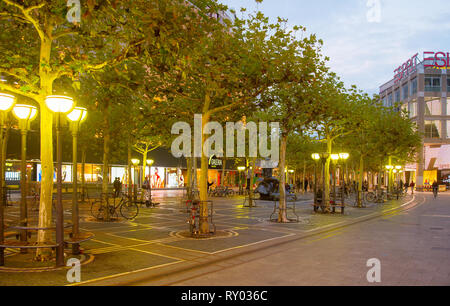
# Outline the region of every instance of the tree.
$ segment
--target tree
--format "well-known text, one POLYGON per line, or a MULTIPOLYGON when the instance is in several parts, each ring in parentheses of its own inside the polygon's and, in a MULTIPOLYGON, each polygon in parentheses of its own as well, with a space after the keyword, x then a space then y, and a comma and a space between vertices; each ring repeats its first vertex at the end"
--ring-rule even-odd
MULTIPOLYGON (((53 146, 52 127, 53 115, 45 104, 45 97, 57 93, 64 93, 64 88, 54 88, 54 81, 63 78, 70 78, 75 88, 79 88, 79 77, 120 63, 127 59, 139 60, 139 54, 154 59, 155 65, 167 65, 169 55, 176 52, 178 45, 171 37, 171 33, 181 35, 185 19, 190 17, 183 14, 188 10, 193 11, 181 0, 172 0, 168 1, 148 0, 103 1, 89 0, 81 23, 71 24, 66 20, 67 4, 65 0, 48 1, 38 0, 28 1, 27 6, 16 0, 1 0, 0 5, 0 17, 1 41, 6 43, 0 45, 0 73, 7 76, 7 82, 0 83, 0 89, 35 100, 40 105, 41 127, 41 153, 42 175, 39 222, 39 227, 51 227, 52 213, 53 163, 53 146)), ((42 243, 51 240, 51 231, 38 231, 38 242, 42 243)), ((38 249, 36 259, 47 260, 50 256, 50 249, 38 249)))
MULTIPOLYGON (((277 33, 273 36, 277 37, 275 52, 278 58, 277 67, 282 74, 281 80, 275 84, 264 94, 262 99, 271 105, 265 111, 266 117, 279 122, 281 131, 280 160, 278 164, 280 184, 280 197, 278 222, 288 222, 286 211, 286 194, 285 190, 286 178, 285 172, 286 166, 286 155, 288 143, 288 137, 296 133, 302 133, 307 130, 310 124, 318 120, 318 116, 323 112, 323 104, 319 98, 321 81, 327 70, 321 52, 322 41, 317 39, 314 35, 298 40, 293 32, 287 31, 279 24, 277 28, 277 33)), ((306 32, 304 28, 295 26, 294 31, 306 32)))

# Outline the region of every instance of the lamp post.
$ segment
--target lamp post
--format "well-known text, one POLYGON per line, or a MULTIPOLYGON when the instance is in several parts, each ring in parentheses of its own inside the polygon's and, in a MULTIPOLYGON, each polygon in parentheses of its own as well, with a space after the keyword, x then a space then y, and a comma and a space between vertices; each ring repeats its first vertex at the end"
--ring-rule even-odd
POLYGON ((74 108, 74 100, 70 97, 52 95, 54 96, 47 96, 45 100, 47 106, 52 112, 56 113, 57 152, 57 193, 56 216, 56 242, 57 246, 56 251, 56 266, 59 267, 64 266, 64 220, 62 198, 62 152, 61 129, 61 114, 69 113, 74 108))
POLYGON ((333 167, 333 202, 336 203, 336 165, 338 162, 339 158, 339 154, 331 154, 331 158, 333 167))
MULTIPOLYGON (((4 163, 5 157, 3 154, 4 130, 4 123, 7 112, 11 110, 14 105, 16 101, 15 97, 8 94, 0 93, 0 147, 1 154, 0 169, 0 244, 3 244, 4 240, 4 207, 6 203, 5 200, 6 196, 4 188, 4 163)), ((0 248, 0 266, 4 266, 4 248, 0 248)))
POLYGON ((242 188, 242 184, 241 179, 242 173, 245 169, 245 167, 244 166, 240 166, 238 167, 239 175, 239 195, 242 195, 243 191, 242 188))
MULTIPOLYGON (((134 172, 133 189, 134 194, 133 196, 134 202, 137 202, 137 190, 136 173, 136 166, 137 168, 141 160, 137 159, 132 159, 131 161, 134 166, 134 169, 133 174, 134 172)), ((139 167, 138 169, 138 180, 139 178, 139 167)))
MULTIPOLYGON (((36 118, 37 114, 37 108, 33 106, 21 104, 16 104, 13 109, 13 115, 17 118, 19 122, 19 126, 21 133, 21 168, 20 185, 21 193, 20 216, 20 223, 22 227, 26 227, 28 225, 27 202, 26 196, 27 194, 26 161, 26 150, 27 134, 30 126, 30 122, 36 118)), ((26 244, 27 240, 27 230, 20 230, 20 241, 26 244)), ((27 253, 27 249, 21 249, 21 253, 27 253)))
MULTIPOLYGON (((67 116, 71 122, 70 126, 72 134, 73 142, 73 156, 72 179, 72 235, 75 237, 79 235, 79 218, 78 195, 77 185, 78 181, 77 168, 78 168, 77 161, 77 141, 79 129, 81 122, 84 121, 87 115, 87 111, 86 108, 79 107, 75 107, 67 116)), ((79 244, 72 244, 72 250, 73 254, 78 255, 79 253, 79 244)))
POLYGON ((314 204, 317 204, 317 163, 320 159, 320 154, 316 153, 314 153, 312 154, 312 158, 315 162, 314 163, 314 204))
MULTIPOLYGON (((340 174, 342 171, 342 181, 340 181, 340 185, 342 194, 341 195, 342 203, 344 206, 344 201, 345 183, 345 178, 344 174, 343 167, 340 167, 340 174)), ((349 153, 339 153, 339 160, 343 161, 344 165, 346 165, 346 162, 350 155, 349 153)), ((341 178, 341 175, 340 176, 341 178)))
POLYGON ((388 193, 392 192, 391 191, 391 187, 392 179, 393 174, 394 166, 389 163, 390 164, 385 166, 388 171, 388 193))
MULTIPOLYGON (((149 199, 150 205, 152 205, 152 201, 151 188, 152 188, 151 183, 151 167, 154 163, 154 160, 150 159, 146 161, 146 162, 149 167, 149 199)), ((144 172, 145 174, 145 171, 144 172)))

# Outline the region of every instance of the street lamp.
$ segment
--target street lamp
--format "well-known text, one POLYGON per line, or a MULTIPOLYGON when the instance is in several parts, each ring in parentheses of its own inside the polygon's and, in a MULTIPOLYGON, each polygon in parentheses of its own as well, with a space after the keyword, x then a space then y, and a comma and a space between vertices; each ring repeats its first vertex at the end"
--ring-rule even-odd
POLYGON ((71 97, 63 96, 53 95, 51 96, 47 96, 45 100, 47 107, 53 112, 57 114, 56 121, 57 143, 57 193, 56 216, 56 242, 57 246, 56 251, 56 267, 64 266, 64 222, 62 198, 62 152, 61 129, 61 114, 69 113, 74 108, 74 102, 71 97))
MULTIPOLYGON (((137 202, 137 190, 136 173, 136 167, 139 165, 140 161, 139 159, 131 159, 131 161, 134 166, 134 183, 133 187, 134 185, 133 191, 134 189, 134 202, 137 202)), ((138 180, 139 178, 139 167, 138 169, 138 180)))
MULTIPOLYGON (((11 110, 14 105, 16 101, 15 97, 11 95, 3 93, 0 93, 0 150, 1 154, 0 171, 0 244, 3 244, 4 240, 4 207, 6 204, 5 200, 6 198, 6 191, 4 187, 4 171, 5 157, 3 153, 4 129, 5 131, 4 123, 7 113, 11 110)), ((0 266, 4 266, 4 248, 0 248, 0 266)))
MULTIPOLYGON (((70 125, 72 133, 73 143, 73 157, 72 180, 72 187, 73 191, 72 196, 72 234, 75 238, 79 233, 79 217, 78 196, 77 192, 78 187, 77 185, 78 181, 77 168, 78 168, 77 161, 77 141, 80 124, 86 119, 87 113, 87 109, 82 107, 75 107, 67 116, 71 123, 70 125)), ((73 254, 78 255, 79 253, 79 244, 73 244, 72 247, 73 254)))
MULTIPOLYGON (((23 104, 16 104, 13 108, 13 115, 17 118, 19 122, 19 126, 21 133, 21 174, 20 179, 21 193, 20 216, 20 223, 22 227, 27 227, 28 223, 27 206, 27 201, 26 196, 27 192, 26 163, 26 151, 27 133, 30 126, 30 122, 36 118, 37 114, 37 107, 23 104)), ((21 230, 20 235, 20 242, 26 243, 27 239, 27 235, 26 230, 21 230)), ((21 253, 25 253, 28 251, 22 248, 21 253)))

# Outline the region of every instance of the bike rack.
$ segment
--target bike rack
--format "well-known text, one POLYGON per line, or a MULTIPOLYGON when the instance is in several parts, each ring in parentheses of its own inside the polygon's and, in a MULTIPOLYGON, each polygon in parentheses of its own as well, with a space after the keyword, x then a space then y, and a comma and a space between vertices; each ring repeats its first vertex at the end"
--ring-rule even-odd
POLYGON ((213 202, 210 200, 205 201, 193 200, 187 200, 186 205, 188 214, 188 218, 189 228, 192 237, 199 238, 204 238, 208 237, 216 232, 216 227, 213 221, 213 202), (207 203, 208 207, 208 222, 210 226, 214 229, 207 234, 200 234, 198 230, 199 228, 200 208, 201 210, 202 203, 207 203))

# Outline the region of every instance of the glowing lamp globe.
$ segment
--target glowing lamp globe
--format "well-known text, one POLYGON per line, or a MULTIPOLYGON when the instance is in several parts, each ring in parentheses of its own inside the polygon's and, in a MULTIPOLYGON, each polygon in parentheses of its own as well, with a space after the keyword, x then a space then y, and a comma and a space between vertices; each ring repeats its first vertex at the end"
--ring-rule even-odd
POLYGON ((71 97, 63 96, 58 96, 55 95, 51 96, 47 96, 45 100, 47 107, 52 111, 56 113, 68 113, 72 110, 74 106, 74 102, 72 98, 71 97))
POLYGON ((312 155, 312 159, 317 161, 318 160, 320 159, 320 154, 316 153, 313 153, 312 155))
POLYGON ((339 156, 340 159, 343 160, 347 160, 349 157, 349 153, 340 153, 339 156))
POLYGON ((13 112, 14 116, 20 120, 28 120, 30 121, 35 119, 37 115, 37 108, 34 106, 27 105, 21 104, 16 104, 13 108, 13 112))
POLYGON ((337 154, 331 154, 331 158, 334 162, 335 161, 339 159, 339 155, 337 154))
POLYGON ((149 166, 153 165, 154 161, 155 160, 150 159, 146 161, 148 166, 149 166))
POLYGON ((241 166, 239 168, 238 166, 238 171, 244 171, 245 169, 245 167, 241 166))
POLYGON ((133 165, 138 165, 140 161, 139 159, 132 159, 131 161, 133 165))
POLYGON ((67 116, 70 121, 75 122, 80 122, 84 121, 87 115, 87 109, 82 107, 75 107, 67 116))
POLYGON ((2 93, 0 93, 0 111, 9 111, 14 105, 16 100, 14 96, 8 94, 2 93))

